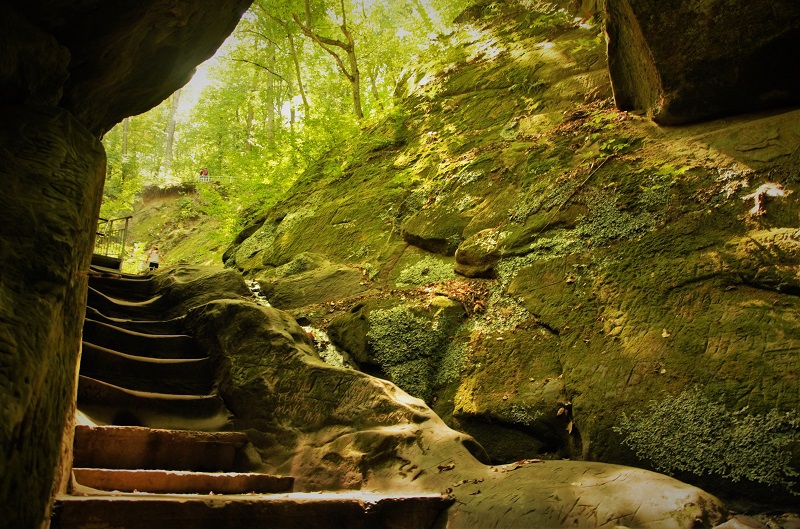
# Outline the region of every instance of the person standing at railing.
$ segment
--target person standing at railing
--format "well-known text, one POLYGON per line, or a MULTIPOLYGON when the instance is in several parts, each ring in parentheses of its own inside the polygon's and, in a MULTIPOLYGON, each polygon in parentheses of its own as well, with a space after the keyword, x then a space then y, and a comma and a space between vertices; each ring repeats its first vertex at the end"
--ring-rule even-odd
POLYGON ((154 270, 158 268, 160 263, 168 264, 165 260, 160 252, 156 246, 153 246, 149 252, 146 260, 149 265, 149 270, 154 270))
POLYGON ((208 182, 209 178, 208 169, 204 167, 200 172, 200 182, 208 182))

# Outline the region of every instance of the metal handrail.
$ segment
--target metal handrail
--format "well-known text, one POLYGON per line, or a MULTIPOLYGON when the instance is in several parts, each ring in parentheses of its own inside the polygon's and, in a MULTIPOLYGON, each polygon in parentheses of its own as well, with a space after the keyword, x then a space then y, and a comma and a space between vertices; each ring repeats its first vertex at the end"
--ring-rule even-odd
POLYGON ((207 175, 203 176, 199 175, 193 178, 191 182, 198 183, 210 183, 214 182, 225 183, 232 183, 238 178, 229 174, 229 176, 207 175))
POLYGON ((132 216, 111 219, 99 218, 95 241, 94 254, 123 259, 127 238, 129 222, 132 216), (120 221, 124 221, 124 227, 118 227, 120 221))

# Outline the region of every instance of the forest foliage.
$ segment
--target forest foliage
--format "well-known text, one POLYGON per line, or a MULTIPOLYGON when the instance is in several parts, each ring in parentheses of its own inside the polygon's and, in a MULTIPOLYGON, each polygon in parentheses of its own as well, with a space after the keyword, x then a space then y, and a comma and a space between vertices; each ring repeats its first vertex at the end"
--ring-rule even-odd
POLYGON ((137 194, 145 187, 197 182, 201 168, 207 168, 211 184, 196 186, 202 213, 222 219, 232 235, 241 210, 273 203, 311 163, 319 159, 339 142, 344 142, 392 110, 395 86, 405 68, 435 56, 442 45, 437 35, 449 32, 451 22, 468 2, 463 0, 256 0, 219 53, 202 68, 207 84, 194 96, 190 89, 204 82, 200 78, 149 112, 126 119, 109 132, 103 140, 109 159, 102 216, 107 218, 130 214, 137 194))

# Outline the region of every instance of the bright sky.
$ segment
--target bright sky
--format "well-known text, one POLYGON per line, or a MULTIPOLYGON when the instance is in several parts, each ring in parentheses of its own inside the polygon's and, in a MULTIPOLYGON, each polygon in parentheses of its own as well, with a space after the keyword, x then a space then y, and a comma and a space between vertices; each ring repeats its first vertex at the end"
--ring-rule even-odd
POLYGON ((207 86, 211 85, 214 81, 208 78, 209 70, 221 61, 235 41, 235 37, 229 37, 212 57, 197 67, 196 72, 192 78, 182 89, 179 110, 181 117, 187 117, 189 112, 196 104, 199 100, 202 90, 207 86))

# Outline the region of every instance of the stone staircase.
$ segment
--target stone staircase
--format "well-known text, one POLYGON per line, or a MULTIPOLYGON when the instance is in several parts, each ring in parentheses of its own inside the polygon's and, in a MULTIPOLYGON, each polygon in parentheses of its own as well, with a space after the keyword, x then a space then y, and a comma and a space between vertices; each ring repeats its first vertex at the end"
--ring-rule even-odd
POLYGON ((163 319, 168 304, 155 290, 152 276, 131 276, 93 265, 91 273, 78 392, 79 423, 75 431, 72 491, 57 499, 51 524, 52 529, 250 528, 388 528, 419 529, 433 527, 450 503, 439 495, 390 495, 358 492, 292 492, 294 478, 253 472, 260 462, 245 433, 232 431, 232 416, 213 388, 214 369, 211 359, 201 351, 192 337, 183 334, 182 318, 163 319))

